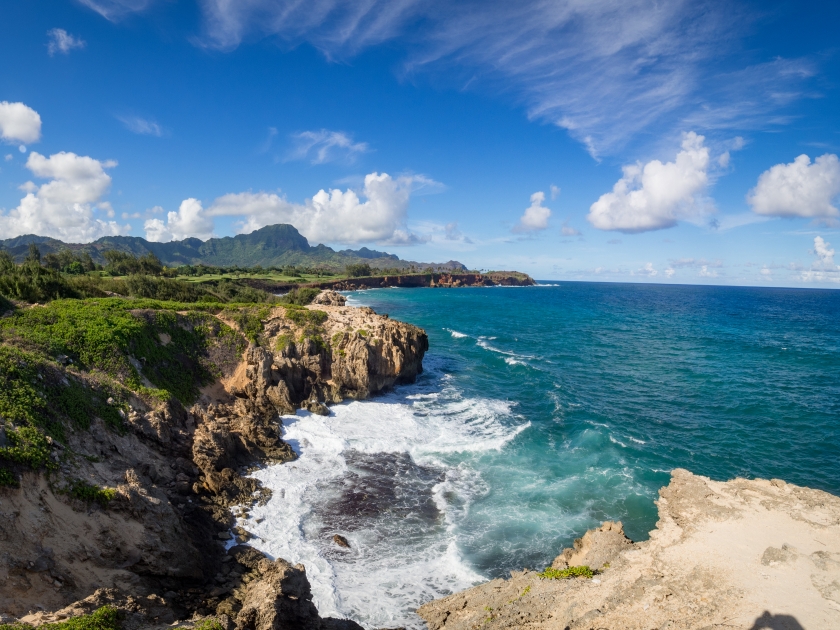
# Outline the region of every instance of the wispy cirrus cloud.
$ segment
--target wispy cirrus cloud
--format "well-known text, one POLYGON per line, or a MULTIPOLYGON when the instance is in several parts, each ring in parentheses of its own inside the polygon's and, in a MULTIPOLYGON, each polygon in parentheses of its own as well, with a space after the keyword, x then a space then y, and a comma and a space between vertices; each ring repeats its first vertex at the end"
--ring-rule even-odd
POLYGON ((616 152, 649 128, 715 130, 762 127, 787 121, 786 107, 809 94, 807 84, 817 69, 808 59, 782 59, 746 65, 737 57, 739 34, 752 18, 741 5, 720 0, 659 2, 655 0, 595 0, 587 2, 576 0, 505 2, 501 0, 466 0, 457 4, 436 0, 313 0, 304 4, 296 0, 252 0, 234 3, 227 0, 200 0, 205 21, 200 45, 230 51, 246 40, 270 36, 290 46, 308 42, 331 59, 347 59, 367 48, 395 39, 405 50, 404 73, 444 72, 455 80, 507 95, 526 107, 530 117, 562 126, 594 156, 616 152))
POLYGON ((65 29, 55 28, 48 31, 48 42, 47 46, 49 55, 53 57, 56 53, 67 54, 72 50, 84 48, 86 44, 85 41, 68 33, 65 29))
POLYGON ((132 13, 141 12, 150 6, 155 0, 78 0, 79 3, 91 9, 110 21, 115 22, 132 13))
POLYGON ((342 131, 333 131, 326 129, 322 129, 314 131, 306 131, 293 134, 292 139, 294 146, 288 155, 287 160, 304 160, 309 161, 313 164, 321 164, 341 160, 352 162, 359 155, 369 151, 369 145, 364 142, 355 142, 350 135, 342 131))
POLYGON ((115 116, 130 132, 140 135, 149 135, 157 137, 161 137, 166 133, 163 127, 153 120, 144 118, 137 116, 115 116))

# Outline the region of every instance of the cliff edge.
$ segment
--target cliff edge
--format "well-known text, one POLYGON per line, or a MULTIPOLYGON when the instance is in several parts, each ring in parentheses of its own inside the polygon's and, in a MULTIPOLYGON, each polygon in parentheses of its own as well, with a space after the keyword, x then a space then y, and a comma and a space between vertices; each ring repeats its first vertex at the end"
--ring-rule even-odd
POLYGON ((237 527, 231 509, 244 510, 268 497, 270 492, 247 474, 256 466, 295 459, 295 454, 282 437, 278 416, 301 408, 328 415, 327 403, 366 398, 401 382, 412 382, 420 372, 428 343, 425 331, 364 308, 345 307, 342 295, 326 292, 311 308, 291 305, 218 307, 135 300, 63 300, 17 309, 0 318, 0 623, 45 624, 105 610, 119 616, 122 630, 163 627, 178 621, 183 628, 198 625, 205 630, 359 629, 352 621, 320 618, 313 601, 304 566, 269 558, 244 544, 250 535, 237 527))
POLYGON ((549 578, 532 571, 513 572, 509 580, 498 579, 422 606, 418 611, 432 630, 454 630, 507 628, 573 630, 696 630, 750 629, 828 630, 840 628, 840 498, 821 491, 800 487, 780 481, 736 479, 719 483, 678 468, 657 502, 660 519, 647 542, 633 543, 625 537, 620 523, 607 522, 576 541, 574 548, 564 550, 552 564, 557 575, 570 566, 589 566, 593 577, 549 578))

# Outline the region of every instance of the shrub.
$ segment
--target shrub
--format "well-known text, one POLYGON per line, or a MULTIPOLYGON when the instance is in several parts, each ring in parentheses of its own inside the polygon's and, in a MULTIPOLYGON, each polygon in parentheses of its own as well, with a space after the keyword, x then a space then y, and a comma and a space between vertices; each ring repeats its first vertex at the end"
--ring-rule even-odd
POLYGON ((357 263, 353 264, 350 264, 345 267, 346 274, 351 277, 366 277, 372 275, 372 269, 370 265, 366 263, 357 263))
POLYGON ((101 488, 96 485, 88 483, 82 480, 76 480, 71 485, 67 492, 73 497, 88 503, 97 503, 102 507, 106 507, 116 494, 115 490, 111 488, 101 488))
POLYGON ((280 298, 280 302, 287 304, 292 304, 302 306, 309 305, 320 292, 320 290, 313 288, 294 288, 280 298))
MULTIPOLYGON (((74 617, 58 623, 38 625, 38 630, 120 630, 121 626, 120 620, 121 616, 120 612, 112 606, 105 606, 90 614, 74 617)), ((28 624, 17 623, 13 624, 0 624, 0 630, 28 630, 34 627, 28 624)))
POLYGON ((16 487, 18 484, 17 480, 13 473, 9 470, 5 468, 0 468, 0 487, 4 486, 9 487, 16 487))
POLYGON ((566 579, 575 577, 592 578, 595 573, 589 566, 571 566, 564 569, 555 569, 551 567, 547 567, 543 572, 538 574, 539 577, 550 579, 566 579))

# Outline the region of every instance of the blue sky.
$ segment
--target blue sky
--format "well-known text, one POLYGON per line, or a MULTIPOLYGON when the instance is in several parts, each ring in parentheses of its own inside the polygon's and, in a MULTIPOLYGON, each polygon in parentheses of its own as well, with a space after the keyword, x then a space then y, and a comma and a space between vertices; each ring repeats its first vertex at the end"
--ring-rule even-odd
POLYGON ((460 260, 472 268, 515 268, 545 279, 560 279, 840 287, 840 135, 838 3, 652 2, 647 0, 534 2, 370 0, 364 2, 256 0, 233 3, 222 0, 8 0, 0 15, 0 238, 35 232, 79 243, 118 232, 159 240, 230 235, 276 222, 292 222, 311 240, 340 248, 368 245, 414 260, 460 260))

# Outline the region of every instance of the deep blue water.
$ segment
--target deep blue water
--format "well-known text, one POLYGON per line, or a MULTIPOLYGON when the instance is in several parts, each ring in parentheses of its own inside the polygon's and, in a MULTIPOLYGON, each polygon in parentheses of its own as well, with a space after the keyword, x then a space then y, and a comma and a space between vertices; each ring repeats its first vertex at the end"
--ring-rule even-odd
POLYGON ((425 601, 523 567, 542 569, 567 545, 603 520, 621 520, 629 537, 643 541, 658 520, 654 500, 677 466, 723 481, 737 476, 775 478, 840 494, 840 291, 583 283, 553 283, 530 288, 382 289, 350 294, 351 302, 426 328, 431 344, 419 382, 374 400, 336 405, 327 419, 301 412, 284 420, 286 436, 300 453, 298 462, 269 468, 259 475, 276 492, 268 506, 255 510, 249 528, 263 538, 257 545, 272 554, 305 563, 321 614, 347 614, 368 627, 423 626, 412 610, 425 601), (350 551, 336 551, 332 533, 344 534, 352 543, 350 551))
POLYGON ((542 565, 556 549, 604 519, 621 519, 630 538, 645 539, 657 520, 653 501, 660 487, 668 483, 670 470, 679 467, 720 480, 741 477, 778 478, 840 494, 840 291, 598 283, 552 283, 555 287, 383 290, 367 291, 358 297, 378 311, 426 328, 430 341, 430 356, 440 355, 466 397, 489 397, 513 402, 516 415, 532 423, 499 453, 486 454, 480 469, 491 491, 472 505, 469 520, 461 526, 481 533, 475 541, 464 541, 466 556, 487 576, 504 575, 509 569, 542 565), (453 337, 452 330, 468 336, 453 337))

